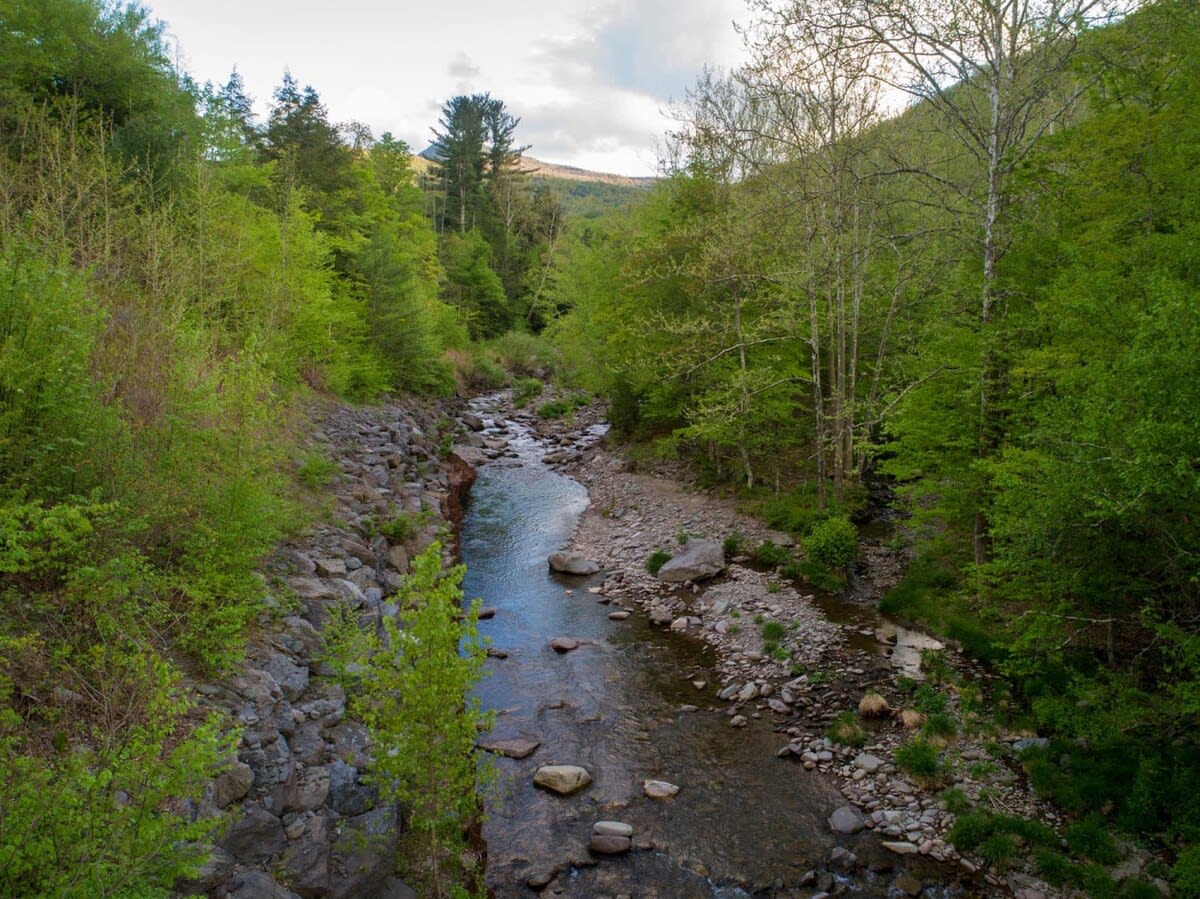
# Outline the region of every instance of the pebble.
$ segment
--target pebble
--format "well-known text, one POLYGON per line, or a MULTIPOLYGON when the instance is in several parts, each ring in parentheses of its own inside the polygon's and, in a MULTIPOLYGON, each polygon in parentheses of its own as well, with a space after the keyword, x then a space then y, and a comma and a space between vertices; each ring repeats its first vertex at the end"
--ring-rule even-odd
POLYGON ((679 786, 669 782, 658 780, 646 780, 643 785, 644 792, 649 797, 655 799, 667 799, 673 797, 678 794, 680 790, 679 786))

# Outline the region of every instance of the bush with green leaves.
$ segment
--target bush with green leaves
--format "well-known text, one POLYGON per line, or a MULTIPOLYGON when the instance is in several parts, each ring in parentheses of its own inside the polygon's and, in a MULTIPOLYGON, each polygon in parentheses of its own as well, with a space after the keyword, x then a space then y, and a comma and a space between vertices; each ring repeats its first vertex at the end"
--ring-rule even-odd
POLYGON ((1050 828, 1039 822, 1013 815, 1003 815, 988 811, 976 810, 959 816, 947 835, 947 840, 961 851, 977 853, 993 866, 1003 868, 1019 852, 1026 846, 1034 849, 1043 848, 1055 848, 1058 844, 1058 838, 1050 828))
POLYGON ((938 748, 921 738, 916 738, 895 750, 895 762, 905 772, 917 779, 927 783, 934 783, 944 775, 944 766, 940 759, 938 748))
POLYGON ((114 645, 89 654, 87 673, 103 697, 81 696, 73 709, 43 708, 58 749, 49 755, 29 752, 30 731, 14 703, 9 665, 34 657, 29 641, 0 640, 0 728, 0 751, 6 760, 0 772, 0 896, 17 897, 50 896, 83 899, 98 896, 169 896, 176 879, 194 876, 209 854, 202 846, 224 823, 223 816, 192 819, 183 811, 185 799, 199 800, 209 780, 233 754, 236 734, 222 735, 215 718, 180 732, 176 723, 189 708, 177 688, 179 676, 166 661, 142 650, 114 645))
POLYGON ((544 386, 543 382, 535 378, 524 377, 515 380, 513 390, 513 403, 518 409, 523 408, 543 392, 544 386))
POLYGON ((1194 844, 1185 847, 1179 854, 1175 863, 1171 870, 1171 877, 1172 895, 1184 899, 1200 899, 1200 844, 1194 844))
POLYGON ((786 628, 781 622, 773 620, 766 620, 761 625, 761 634, 764 640, 777 644, 783 639, 786 634, 786 628))
POLYGON ((483 872, 469 850, 466 832, 481 814, 476 789, 481 777, 475 744, 479 731, 490 726, 491 718, 470 691, 483 673, 485 650, 477 632, 478 600, 463 612, 461 584, 464 566, 442 571, 440 543, 435 542, 412 561, 412 573, 405 578, 397 594, 398 620, 383 618, 384 638, 360 630, 353 618, 346 618, 338 628, 329 658, 349 686, 354 710, 366 724, 374 745, 389 749, 375 754, 370 774, 383 795, 407 808, 411 830, 420 846, 407 860, 406 877, 424 887, 426 896, 451 897, 464 881, 479 883, 483 872))
POLYGON ((656 576, 664 565, 672 558, 671 554, 661 549, 653 552, 647 559, 646 564, 646 568, 649 573, 656 576))
POLYGON ((772 566, 784 565, 793 560, 793 554, 789 549, 777 545, 769 541, 762 541, 753 551, 753 558, 759 563, 772 566))
POLYGON ((848 518, 839 516, 826 519, 814 525, 803 540, 803 547, 808 558, 834 571, 844 571, 858 558, 858 531, 848 518))
MULTIPOLYGON (((852 711, 847 710, 835 717, 826 730, 825 736, 833 742, 847 746, 858 747, 865 745, 867 738, 867 732, 858 716, 852 711)), ((810 680, 816 680, 816 678, 810 676, 810 680)))
POLYGON ((1070 825, 1067 830, 1066 837, 1068 846, 1073 854, 1104 865, 1115 865, 1120 859, 1120 854, 1113 838, 1098 815, 1091 815, 1070 825))

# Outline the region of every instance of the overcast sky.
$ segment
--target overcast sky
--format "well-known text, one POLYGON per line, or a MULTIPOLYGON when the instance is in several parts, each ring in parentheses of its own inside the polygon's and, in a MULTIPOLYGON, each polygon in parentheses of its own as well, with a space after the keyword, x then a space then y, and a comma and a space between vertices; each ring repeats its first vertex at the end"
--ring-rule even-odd
POLYGON ((522 120, 516 135, 537 159, 615 173, 643 175, 656 173, 657 145, 670 122, 662 115, 669 99, 681 99, 705 64, 730 68, 740 59, 740 43, 731 23, 746 19, 743 0, 526 0, 517 3, 480 0, 145 0, 144 6, 165 23, 186 68, 198 81, 224 82, 235 64, 262 114, 286 67, 300 84, 316 87, 334 122, 357 120, 368 124, 377 135, 389 130, 419 151, 427 145, 444 101, 455 94, 489 91, 522 120))

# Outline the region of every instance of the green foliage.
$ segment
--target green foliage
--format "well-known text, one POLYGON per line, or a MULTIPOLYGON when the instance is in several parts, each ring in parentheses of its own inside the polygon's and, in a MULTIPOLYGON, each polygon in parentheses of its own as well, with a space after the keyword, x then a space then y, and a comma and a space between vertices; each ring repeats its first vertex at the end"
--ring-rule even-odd
POLYGON ((554 419, 561 418, 570 414, 576 409, 587 405, 590 399, 583 393, 573 393, 567 396, 542 404, 536 410, 539 417, 543 419, 554 419))
POLYGON ((377 533, 387 539, 389 543, 396 544, 406 543, 418 536, 428 524, 432 518, 432 513, 428 510, 402 512, 378 526, 377 533))
POLYGON ((1068 827, 1066 834, 1067 844, 1073 854, 1104 865, 1115 865, 1120 859, 1120 854, 1113 838, 1105 828, 1101 818, 1096 815, 1090 815, 1082 820, 1074 823, 1068 827))
POLYGON ((329 485, 340 473, 340 469, 338 465, 320 452, 307 453, 299 460, 296 471, 297 479, 307 487, 313 490, 319 490, 329 485))
POLYGON ((753 556, 756 561, 762 564, 772 566, 784 565, 793 560, 792 552, 786 548, 764 540, 753 551, 753 556))
POLYGON ((212 837, 223 822, 219 817, 191 821, 179 810, 182 799, 199 799, 208 779, 233 752, 233 735, 222 737, 214 719, 188 731, 179 731, 177 721, 187 709, 176 690, 178 676, 166 662, 147 652, 112 648, 91 653, 89 673, 104 702, 115 702, 106 721, 103 705, 80 697, 72 719, 61 724, 72 736, 72 746, 47 756, 28 753, 28 733, 13 701, 10 664, 29 657, 30 644, 0 639, 6 662, 0 664, 0 748, 7 760, 0 778, 0 893, 14 897, 36 896, 167 895, 178 878, 194 875, 207 856, 201 842, 212 837), (83 745, 81 738, 95 735, 94 747, 83 745), (135 712, 132 725, 120 716, 135 712))
POLYGON ((1040 875, 1052 886, 1061 887, 1073 882, 1077 877, 1077 869, 1065 855, 1053 849, 1044 847, 1036 850, 1035 857, 1040 875))
POLYGON ((929 714, 922 726, 920 733, 923 737, 947 740, 954 738, 958 732, 958 726, 952 717, 944 712, 929 714))
POLYGON ((844 571, 858 558, 858 535, 857 530, 847 517, 832 517, 814 525, 803 541, 804 550, 811 560, 836 571, 844 571))
POLYGON ((918 710, 927 715, 940 714, 945 712, 947 705, 947 697, 930 684, 923 682, 916 686, 913 697, 914 704, 918 710))
POLYGON ((1171 878, 1172 894, 1183 899, 1198 899, 1200 895, 1200 844, 1194 844, 1183 849, 1171 870, 1171 878))
POLYGON ((441 257, 446 279, 443 292, 444 301, 459 310, 473 339, 496 337, 513 327, 513 317, 503 285, 491 266, 492 250, 478 230, 473 229, 462 234, 449 234, 442 240, 441 257))
POLYGON ((664 564, 672 558, 671 554, 662 550, 655 550, 647 559, 646 564, 646 568, 649 573, 656 576, 664 564))
MULTIPOLYGON (((847 746, 858 747, 865 745, 867 738, 867 731, 856 714, 849 710, 841 713, 833 719, 826 731, 825 736, 833 742, 847 746)), ((815 680, 811 676, 809 680, 815 680)))
POLYGON ((940 795, 940 800, 945 806, 946 810, 956 815, 962 815, 970 810, 972 806, 969 797, 962 789, 956 787, 943 791, 940 795))
POLYGON ((524 408, 534 398, 540 395, 544 388, 543 382, 535 378, 519 378, 514 383, 513 403, 518 408, 524 408))
POLYGON ((466 852, 466 830, 478 815, 476 742, 478 730, 489 723, 471 689, 483 671, 484 648, 476 633, 478 602, 461 615, 461 566, 444 573, 441 568, 441 544, 434 543, 413 560, 412 572, 399 589, 400 621, 384 618, 385 640, 367 637, 371 650, 354 682, 354 707, 368 726, 374 744, 390 750, 375 754, 373 778, 384 795, 409 809, 411 826, 421 844, 421 857, 407 875, 423 885, 430 896, 451 896, 453 884, 481 876, 466 852))
POLYGON ((764 641, 769 641, 778 644, 786 635, 786 629, 782 623, 774 620, 770 620, 762 623, 760 630, 764 641))
POLYGON ((739 534, 735 533, 725 537, 723 544, 723 550, 726 557, 730 558, 741 553, 744 538, 739 534))
POLYGON ((939 749, 922 738, 914 738, 896 750, 895 759, 898 766, 913 777, 927 783, 935 783, 944 773, 944 767, 939 757, 939 749))
POLYGON ((1059 841, 1052 830, 1039 822, 1015 816, 1003 815, 988 811, 979 810, 960 815, 947 834, 948 841, 961 851, 978 853, 991 864, 997 867, 1004 867, 1016 853, 1025 847, 1036 849, 1054 848, 1059 841))

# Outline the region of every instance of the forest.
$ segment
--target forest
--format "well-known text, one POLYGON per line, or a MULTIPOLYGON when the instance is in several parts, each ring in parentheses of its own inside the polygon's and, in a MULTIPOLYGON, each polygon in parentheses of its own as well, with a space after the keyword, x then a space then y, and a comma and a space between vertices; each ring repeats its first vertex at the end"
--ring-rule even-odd
MULTIPOLYGON (((235 666, 263 598, 260 559, 315 514, 308 484, 321 466, 297 439, 314 395, 367 403, 387 394, 468 395, 533 376, 600 397, 630 453, 684 460, 700 483, 728 490, 773 526, 815 541, 864 516, 871 487, 894 490, 909 571, 882 608, 956 641, 998 673, 993 714, 1052 740, 1025 760, 1030 782, 1073 814, 1099 813, 1105 828, 1163 851, 1174 896, 1200 895, 1200 221, 1200 11, 1192 0, 1120 5, 1079 0, 961 0, 952 16, 918 0, 751 0, 744 67, 705 73, 678 106, 663 176, 651 191, 579 190, 522 173, 518 118, 490 93, 448 98, 425 160, 391 135, 331 119, 316 90, 284 72, 262 122, 236 71, 224 85, 199 84, 174 64, 161 27, 141 7, 88 0, 9 0, 0 4, 0 743, 0 892, 16 896, 164 895, 199 863, 209 826, 174 812, 173 800, 195 793, 232 749, 219 720, 194 721, 185 678, 235 666)), ((797 575, 826 584, 832 572, 815 561, 797 575)))

